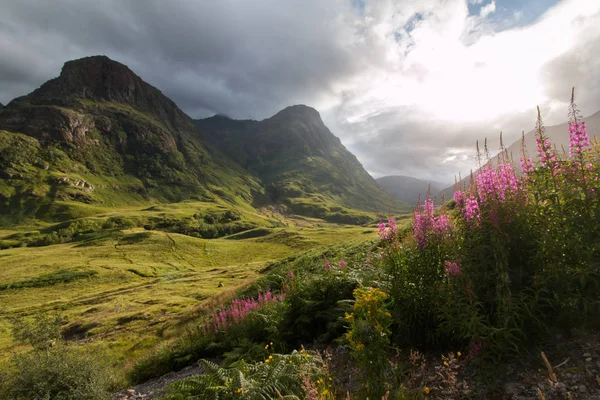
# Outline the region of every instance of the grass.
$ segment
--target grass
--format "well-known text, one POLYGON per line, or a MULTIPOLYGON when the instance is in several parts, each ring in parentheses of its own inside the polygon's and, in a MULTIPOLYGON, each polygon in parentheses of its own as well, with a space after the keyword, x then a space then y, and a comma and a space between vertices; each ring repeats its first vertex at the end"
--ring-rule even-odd
MULTIPOLYGON (((180 203, 106 209, 83 220, 94 222, 93 226, 107 226, 107 220, 116 227, 83 234, 70 242, 38 247, 16 247, 0 251, 0 305, 0 360, 18 348, 10 341, 9 317, 29 316, 39 312, 61 312, 70 323, 63 328, 68 338, 104 343, 115 362, 131 360, 152 348, 156 343, 178 335, 182 322, 189 319, 198 308, 254 282, 268 263, 299 254, 308 250, 340 243, 362 241, 376 237, 375 227, 337 225, 310 218, 292 218, 264 210, 240 207, 235 208, 244 221, 257 225, 255 229, 215 239, 204 239, 171 232, 144 229, 138 226, 152 218, 190 218, 193 214, 210 215, 222 213, 232 207, 225 204, 188 201, 180 203), (134 226, 124 229, 118 229, 124 220, 134 226)), ((71 222, 52 225, 31 221, 28 225, 0 231, 0 240, 7 241, 6 237, 25 237, 33 231, 42 234, 75 225, 71 222)), ((89 223, 77 225, 89 227, 89 223)))

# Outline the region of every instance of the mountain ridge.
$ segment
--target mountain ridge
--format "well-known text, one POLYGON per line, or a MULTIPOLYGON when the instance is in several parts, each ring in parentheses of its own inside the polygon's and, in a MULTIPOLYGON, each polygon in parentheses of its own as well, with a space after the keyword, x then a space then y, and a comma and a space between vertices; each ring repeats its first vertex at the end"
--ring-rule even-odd
POLYGON ((358 160, 324 124, 317 110, 304 105, 293 105, 285 108, 271 117, 259 121, 251 120, 235 120, 218 116, 194 121, 205 141, 236 160, 245 168, 253 173, 266 185, 269 195, 276 201, 286 205, 296 212, 304 212, 311 203, 318 203, 317 207, 332 208, 327 203, 334 202, 346 207, 374 211, 408 209, 408 205, 396 199, 379 186, 376 182, 364 169, 358 160))
POLYGON ((56 210, 82 205, 121 204, 152 201, 169 202, 196 199, 208 201, 219 197, 233 204, 241 203, 259 206, 272 204, 284 206, 289 212, 341 222, 366 222, 372 218, 363 213, 383 209, 385 204, 399 210, 405 206, 379 187, 358 161, 326 127, 315 109, 302 105, 291 106, 262 121, 244 120, 240 122, 221 115, 209 118, 202 123, 193 120, 172 101, 125 66, 104 56, 93 56, 66 62, 57 78, 51 79, 29 94, 15 99, 0 111, 0 151, 3 174, 0 178, 0 206, 18 220, 25 218, 59 218, 56 210), (230 151, 198 126, 239 139, 235 151, 230 151), (326 158, 335 157, 335 165, 326 158))

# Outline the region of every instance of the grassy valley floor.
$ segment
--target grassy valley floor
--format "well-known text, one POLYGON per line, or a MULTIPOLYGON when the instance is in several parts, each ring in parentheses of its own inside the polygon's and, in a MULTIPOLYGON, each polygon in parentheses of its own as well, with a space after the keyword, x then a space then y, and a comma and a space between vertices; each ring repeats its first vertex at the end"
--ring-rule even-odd
MULTIPOLYGON (((85 221, 97 221, 106 227, 106 221, 134 221, 128 225, 143 225, 147 227, 134 226, 127 229, 101 229, 74 236, 69 242, 43 246, 14 247, 0 250, 0 352, 2 360, 18 349, 12 343, 10 332, 10 318, 36 315, 40 312, 59 312, 69 321, 63 332, 67 339, 104 344, 115 361, 132 360, 145 353, 158 342, 177 336, 185 322, 193 318, 195 311, 229 296, 255 280, 268 263, 328 245, 369 240, 376 237, 376 228, 330 224, 314 219, 285 216, 274 210, 237 209, 242 221, 252 229, 214 239, 206 239, 147 226, 148 221, 191 219, 192 214, 222 211, 227 206, 211 203, 185 202, 165 205, 109 210, 89 217, 85 221)), ((53 230, 51 226, 36 221, 19 227, 20 231, 7 229, 0 231, 0 241, 10 243, 53 230)))

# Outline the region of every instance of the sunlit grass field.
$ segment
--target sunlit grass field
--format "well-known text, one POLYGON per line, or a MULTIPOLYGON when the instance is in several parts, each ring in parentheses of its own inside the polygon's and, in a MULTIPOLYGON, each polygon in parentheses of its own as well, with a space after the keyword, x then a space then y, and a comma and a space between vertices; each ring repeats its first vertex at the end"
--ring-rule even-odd
MULTIPOLYGON (((177 233, 135 227, 127 229, 104 229, 79 237, 71 242, 38 247, 18 247, 0 250, 0 358, 5 359, 15 350, 10 333, 10 318, 34 315, 39 312, 59 312, 69 321, 64 330, 67 339, 105 344, 115 361, 131 360, 152 348, 157 342, 177 336, 181 327, 194 318, 194 312, 204 305, 216 302, 216 298, 231 295, 238 289, 253 282, 269 262, 296 255, 315 248, 348 242, 365 241, 376 237, 375 227, 330 224, 317 219, 284 216, 273 210, 248 208, 237 208, 243 220, 258 226, 253 229, 215 239, 204 239, 177 233)), ((86 219, 103 221, 111 217, 141 221, 151 218, 185 218, 195 213, 214 211, 228 208, 222 204, 194 202, 104 210, 86 219)), ((30 231, 47 229, 49 225, 35 220, 14 230, 6 229, 0 231, 0 240, 18 233, 25 235, 30 231)))

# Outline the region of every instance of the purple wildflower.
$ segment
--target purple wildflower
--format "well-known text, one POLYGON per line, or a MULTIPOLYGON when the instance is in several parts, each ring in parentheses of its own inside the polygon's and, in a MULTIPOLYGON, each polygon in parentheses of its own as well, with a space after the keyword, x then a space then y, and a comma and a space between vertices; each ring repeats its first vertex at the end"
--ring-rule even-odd
POLYGON ((447 261, 445 261, 445 269, 448 275, 453 276, 454 276, 458 275, 462 273, 460 266, 455 262, 447 261))
POLYGON ((570 122, 568 127, 569 131, 569 151, 570 157, 575 157, 585 151, 586 148, 590 146, 587 130, 584 122, 570 122))

